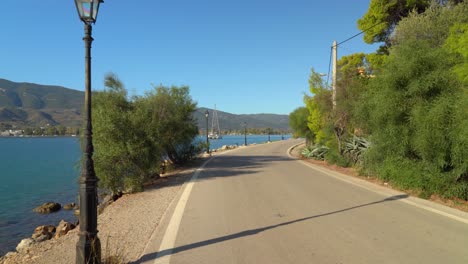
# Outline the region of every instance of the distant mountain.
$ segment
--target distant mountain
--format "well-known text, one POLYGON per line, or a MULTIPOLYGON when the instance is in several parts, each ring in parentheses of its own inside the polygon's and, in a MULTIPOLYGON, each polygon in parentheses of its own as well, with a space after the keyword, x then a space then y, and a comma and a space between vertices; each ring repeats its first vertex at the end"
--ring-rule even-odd
POLYGON ((80 91, 69 89, 64 87, 56 86, 41 85, 30 83, 16 83, 4 79, 0 79, 0 107, 15 107, 27 109, 81 109, 83 104, 84 93, 80 91))
MULTIPOLYGON (((247 114, 237 115, 217 110, 217 112, 220 128, 221 131, 239 130, 243 129, 243 123, 246 122, 248 128, 264 129, 269 128, 280 130, 289 130, 289 115, 267 114, 247 114)), ((198 120, 198 126, 201 130, 206 128, 206 119, 204 114, 207 109, 209 112, 209 129, 211 129, 213 112, 213 109, 203 108, 198 108, 195 114, 195 118, 198 120)))
MULTIPOLYGON (((81 126, 81 113, 84 101, 84 92, 79 91, 59 86, 42 85, 31 83, 18 83, 10 81, 4 79, 0 79, 0 124, 6 124, 15 125, 19 127, 30 127, 52 125, 59 125, 75 127, 81 126)), ((269 128, 283 130, 289 130, 288 115, 262 114, 236 115, 221 111, 217 111, 221 131, 238 130, 242 129, 242 124, 246 121, 248 128, 264 129, 269 128)), ((211 118, 213 113, 213 109, 203 108, 199 108, 195 113, 195 117, 198 121, 198 125, 200 129, 205 129, 206 125, 206 120, 204 114, 207 109, 210 113, 209 126, 211 129, 211 118)))
POLYGON ((0 79, 0 122, 20 126, 35 126, 56 125, 60 124, 66 126, 80 126, 81 122, 80 114, 83 104, 84 93, 80 91, 70 89, 58 86, 41 85, 32 83, 18 83, 10 81, 4 79, 0 79))

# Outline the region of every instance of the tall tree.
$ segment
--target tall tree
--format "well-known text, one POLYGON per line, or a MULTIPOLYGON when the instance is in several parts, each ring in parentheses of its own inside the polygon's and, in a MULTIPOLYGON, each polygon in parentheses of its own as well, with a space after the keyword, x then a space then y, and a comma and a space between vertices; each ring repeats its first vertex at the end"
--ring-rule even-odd
MULTIPOLYGON (((449 8, 434 8, 423 14, 414 14, 401 21, 396 30, 398 42, 392 47, 390 55, 380 74, 370 81, 369 89, 365 92, 360 104, 361 120, 369 125, 372 136, 372 145, 367 155, 366 166, 386 180, 391 180, 403 188, 418 188, 426 195, 436 193, 468 199, 468 107, 468 94, 462 78, 456 75, 456 67, 462 64, 465 59, 456 48, 449 48, 452 34, 451 29, 463 24, 468 14, 465 3, 449 8)), ((454 44, 462 40, 464 35, 463 30, 456 30, 454 44)))
POLYGON ((341 154, 344 142, 350 135, 355 134, 355 128, 356 128, 354 120, 355 119, 353 110, 359 102, 360 95, 366 90, 370 74, 371 71, 375 71, 368 62, 367 57, 364 53, 357 53, 346 56, 343 56, 338 62, 337 95, 337 103, 333 114, 334 130, 335 136, 337 140, 338 149, 341 154))
POLYGON ((332 105, 332 95, 331 91, 324 82, 321 75, 311 68, 311 73, 309 79, 309 88, 311 95, 304 95, 304 101, 309 112, 308 123, 307 123, 309 128, 315 135, 314 143, 324 144, 333 138, 331 121, 332 105))
POLYGON ((151 110, 150 122, 155 130, 151 133, 156 133, 162 143, 162 147, 170 160, 176 164, 185 162, 189 157, 193 147, 192 144, 194 139, 198 133, 198 128, 192 114, 196 111, 196 103, 191 99, 188 86, 178 87, 171 87, 157 86, 153 91, 149 92, 145 95, 145 99, 146 103, 151 110))
POLYGON ((467 3, 463 3, 450 8, 438 5, 433 5, 420 15, 416 12, 411 12, 407 18, 401 20, 396 29, 394 34, 391 39, 392 45, 395 45, 412 40, 416 41, 423 40, 430 44, 432 47, 437 48, 444 44, 450 32, 450 28, 457 23, 468 23, 468 7, 467 3))
POLYGON ((364 16, 357 21, 358 28, 362 31, 367 30, 364 34, 364 41, 369 44, 374 43, 383 42, 389 45, 389 37, 400 20, 405 17, 413 10, 415 10, 419 13, 424 11, 430 4, 431 0, 371 0, 368 10, 364 16))
POLYGON ((155 128, 150 127, 148 117, 152 109, 148 108, 138 100, 130 101, 122 82, 114 74, 108 74, 105 79, 106 90, 96 93, 93 102, 93 120, 95 153, 94 157, 96 173, 100 179, 101 186, 114 192, 125 191, 141 191, 145 181, 159 173, 162 158, 161 143, 159 137, 152 137, 148 132, 155 128))
POLYGON ((309 110, 305 107, 299 107, 289 114, 289 124, 291 128, 293 131, 293 136, 296 137, 302 137, 306 138, 307 143, 312 142, 314 139, 314 133, 309 129, 308 124, 309 110))
POLYGON ((105 91, 93 92, 93 110, 92 114, 93 126, 94 161, 96 174, 100 180, 100 186, 105 188, 115 193, 126 189, 126 179, 135 175, 135 167, 132 163, 133 158, 130 155, 127 146, 132 135, 133 131, 129 118, 132 108, 131 104, 127 99, 127 94, 122 82, 113 74, 106 75, 104 83, 106 87, 105 91))
POLYGON ((358 28, 362 31, 366 31, 364 34, 364 41, 369 44, 382 42, 386 43, 381 48, 382 52, 386 53, 391 43, 391 37, 394 30, 400 21, 411 13, 422 13, 432 5, 438 4, 439 6, 454 5, 465 2, 462 0, 371 0, 367 11, 357 22, 358 28))

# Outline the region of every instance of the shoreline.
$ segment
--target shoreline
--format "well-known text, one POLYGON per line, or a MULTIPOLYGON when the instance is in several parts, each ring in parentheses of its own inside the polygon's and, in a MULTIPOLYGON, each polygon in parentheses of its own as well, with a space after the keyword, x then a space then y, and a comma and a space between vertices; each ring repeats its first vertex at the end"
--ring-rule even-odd
MULTIPOLYGON (((236 148, 228 145, 212 152, 210 156, 202 154, 186 165, 164 174, 158 179, 145 185, 142 193, 125 194, 114 202, 108 205, 98 217, 98 228, 102 249, 102 256, 116 256, 123 257, 126 264, 139 259, 154 229, 156 229, 166 210, 185 182, 190 179, 193 173, 202 163, 213 155, 236 148), (143 216, 136 219, 134 215, 143 216)), ((62 237, 48 240, 34 244, 23 252, 9 252, 0 257, 0 264, 14 264, 18 263, 33 264, 53 264, 74 263, 75 259, 76 244, 78 240, 79 225, 62 237)), ((260 144, 252 144, 248 146, 254 146, 260 144)))
MULTIPOLYGON (((189 179, 199 161, 198 160, 188 168, 183 168, 166 174, 149 186, 145 186, 145 191, 133 194, 125 194, 120 198, 106 207, 104 211, 98 216, 98 229, 102 247, 102 256, 116 255, 124 256, 127 263, 138 259, 146 244, 141 241, 149 240, 150 233, 159 223, 163 214, 186 180, 189 179), (143 217, 135 218, 135 214, 143 217)), ((0 264, 12 264, 16 263, 35 264, 51 264, 74 263, 75 259, 75 250, 78 239, 79 226, 62 237, 34 244, 24 252, 20 253, 16 252, 7 254, 0 259, 0 264)))

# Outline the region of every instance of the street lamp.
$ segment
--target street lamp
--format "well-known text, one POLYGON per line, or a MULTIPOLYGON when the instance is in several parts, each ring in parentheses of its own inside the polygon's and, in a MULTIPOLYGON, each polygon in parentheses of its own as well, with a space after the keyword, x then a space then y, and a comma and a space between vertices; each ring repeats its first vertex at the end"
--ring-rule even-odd
POLYGON ((79 181, 80 210, 79 223, 80 226, 79 239, 76 246, 76 264, 99 264, 101 261, 101 247, 99 239, 97 235, 97 205, 98 201, 97 194, 97 184, 98 180, 96 176, 92 157, 93 153, 92 134, 91 103, 91 44, 93 40, 91 36, 92 30, 91 24, 95 24, 100 4, 104 1, 100 0, 75 0, 76 7, 80 18, 84 23, 85 31, 85 35, 83 39, 85 44, 85 111, 84 120, 85 126, 84 130, 83 153, 81 171, 79 181))
POLYGON ((247 146, 247 123, 245 122, 243 123, 244 129, 244 145, 247 146))
POLYGON ((210 153, 209 144, 208 127, 208 120, 209 114, 208 110, 205 111, 206 125, 206 142, 207 154, 209 154, 210 153))

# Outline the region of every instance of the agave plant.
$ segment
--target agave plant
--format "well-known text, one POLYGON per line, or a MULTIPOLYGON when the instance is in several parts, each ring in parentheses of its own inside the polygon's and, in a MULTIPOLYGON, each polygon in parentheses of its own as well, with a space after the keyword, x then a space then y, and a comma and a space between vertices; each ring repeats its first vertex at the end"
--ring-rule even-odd
POLYGON ((303 156, 307 158, 311 158, 319 160, 324 160, 325 156, 329 149, 328 147, 321 145, 312 145, 303 149, 302 154, 303 156))
POLYGON ((309 146, 305 147, 303 150, 302 148, 301 154, 302 156, 308 158, 310 154, 311 150, 309 146))
POLYGON ((345 143, 343 151, 343 153, 349 157, 355 164, 362 161, 362 157, 364 152, 369 148, 370 144, 370 142, 366 139, 362 137, 353 136, 352 138, 348 139, 345 143))

